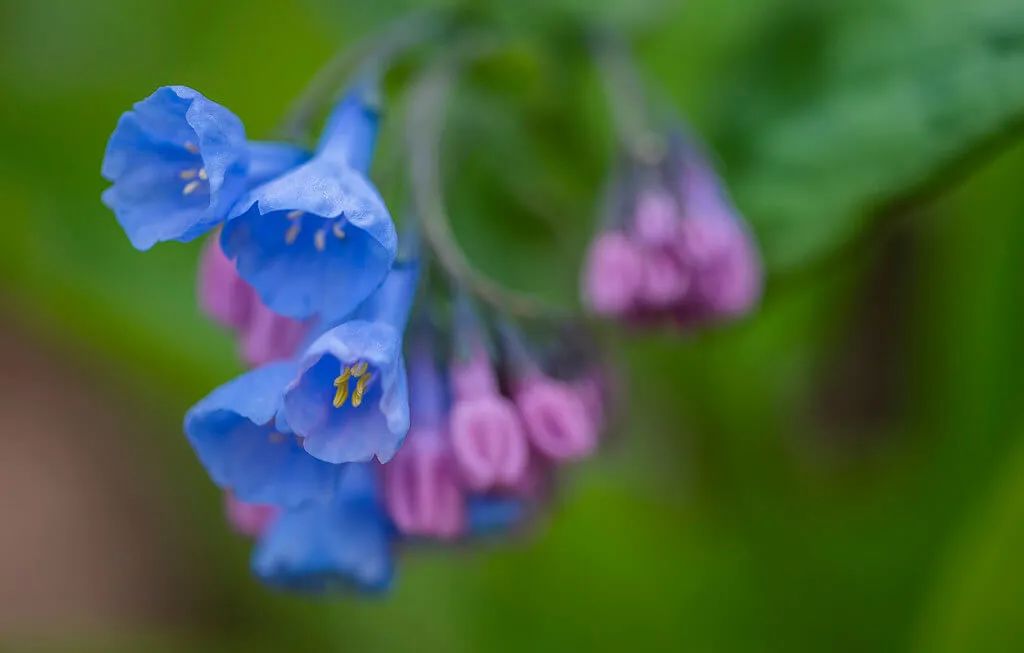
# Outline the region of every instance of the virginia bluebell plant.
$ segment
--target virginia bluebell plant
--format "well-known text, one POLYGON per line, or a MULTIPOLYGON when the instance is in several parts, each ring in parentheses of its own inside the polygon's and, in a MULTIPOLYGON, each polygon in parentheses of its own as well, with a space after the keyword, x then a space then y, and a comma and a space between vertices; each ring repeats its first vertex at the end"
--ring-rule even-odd
MULTIPOLYGON (((314 592, 349 588, 378 592, 390 586, 400 544, 464 541, 521 531, 551 500, 563 467, 594 454, 609 424, 615 397, 606 364, 583 322, 566 314, 522 309, 527 303, 475 276, 443 223, 435 152, 416 152, 424 124, 410 118, 409 160, 414 193, 401 244, 388 207, 370 178, 383 101, 378 82, 387 69, 379 60, 367 65, 331 107, 316 146, 248 141, 241 120, 227 109, 186 86, 162 87, 123 115, 109 141, 101 172, 113 185, 102 194, 134 247, 144 250, 164 241, 188 241, 207 235, 199 266, 198 298, 202 310, 236 335, 240 356, 252 369, 211 392, 188 411, 183 425, 188 441, 223 495, 228 522, 254 541, 251 570, 271 586, 314 592)), ((706 158, 691 141, 673 138, 657 157, 631 157, 614 181, 606 226, 591 249, 584 275, 584 302, 598 314, 629 319, 668 316, 685 325, 736 316, 750 309, 759 297, 761 278, 755 244, 706 158)), ((420 100, 447 96, 424 80, 420 100)), ((412 101, 408 113, 425 112, 430 102, 412 101)))

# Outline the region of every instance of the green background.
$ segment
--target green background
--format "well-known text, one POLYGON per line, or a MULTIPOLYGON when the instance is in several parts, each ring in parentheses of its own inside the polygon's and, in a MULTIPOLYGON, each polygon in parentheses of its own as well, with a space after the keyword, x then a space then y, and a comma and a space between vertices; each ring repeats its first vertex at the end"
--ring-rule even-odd
MULTIPOLYGON (((564 263, 581 261, 611 149, 607 113, 590 64, 568 29, 581 21, 617 25, 635 38, 642 68, 665 101, 692 123, 718 156, 723 175, 763 245, 769 276, 764 305, 751 318, 709 334, 602 332, 620 362, 629 404, 600 456, 570 471, 550 515, 527 538, 470 549, 402 551, 395 591, 385 598, 316 600, 273 593, 247 576, 247 545, 222 523, 219 498, 180 435, 180 416, 191 403, 241 369, 229 338, 198 315, 193 290, 198 243, 134 252, 99 199, 102 149, 119 113, 163 83, 190 84, 241 115, 251 137, 268 137, 296 94, 332 52, 415 4, 357 1, 3 0, 0 4, 0 194, 3 205, 0 284, 4 394, 39 386, 33 401, 2 403, 2 438, 44 442, 52 412, 74 426, 56 451, 74 452, 72 494, 94 484, 114 516, 73 527, 60 516, 65 507, 30 500, 54 481, 46 448, 0 460, 0 479, 30 464, 41 470, 0 502, 0 553, 12 560, 27 546, 37 563, 0 582, 0 646, 3 650, 194 651, 349 650, 1024 651, 1024 341, 1024 183, 1024 6, 1013 0, 740 1, 476 3, 471 7, 510 39, 510 49, 474 70, 452 103, 444 171, 455 228, 470 257, 495 278, 566 304, 575 302, 576 279, 564 263), (106 525, 116 524, 118 559, 81 553, 106 525), (104 613, 90 595, 110 582, 132 589, 104 613), (31 590, 55 569, 67 569, 49 594, 31 590), (43 550, 25 540, 23 523, 41 524, 43 550), (71 601, 64 587, 86 585, 71 601)), ((401 106, 384 133, 378 176, 388 200, 403 200, 401 106)))

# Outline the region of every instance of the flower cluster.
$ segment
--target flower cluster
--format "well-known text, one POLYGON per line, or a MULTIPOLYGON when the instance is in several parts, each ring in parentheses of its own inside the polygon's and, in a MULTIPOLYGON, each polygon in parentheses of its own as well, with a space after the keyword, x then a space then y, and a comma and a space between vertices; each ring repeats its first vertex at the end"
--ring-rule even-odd
POLYGON ((591 245, 583 277, 584 302, 597 314, 634 322, 669 319, 683 326, 695 326, 735 317, 752 310, 760 295, 762 274, 756 247, 745 224, 730 203, 720 181, 707 160, 695 146, 678 137, 671 140, 666 154, 654 163, 631 162, 615 182, 608 203, 606 225, 591 245))
MULTIPOLYGON (((462 541, 519 528, 549 500, 563 467, 593 454, 607 425, 611 394, 607 373, 583 326, 479 276, 460 252, 443 215, 435 142, 441 143, 438 101, 447 95, 443 76, 423 74, 410 115, 418 111, 432 119, 410 120, 410 132, 438 138, 409 138, 410 177, 414 188, 407 235, 399 249, 398 231, 369 174, 380 124, 377 78, 386 66, 371 56, 356 84, 329 111, 316 148, 249 140, 234 113, 186 86, 163 87, 122 116, 108 143, 101 173, 113 184, 102 194, 131 243, 141 251, 165 241, 190 241, 208 235, 199 261, 199 304, 218 323, 233 331, 249 370, 205 396, 186 413, 183 429, 202 466, 223 491, 227 520, 254 541, 252 571, 268 585, 315 592, 337 587, 380 590, 390 586, 398 544, 462 541)), ((585 301, 597 314, 637 321, 665 316, 687 326, 743 314, 758 301, 762 277, 753 239, 727 199, 717 175, 697 148, 679 138, 656 160, 633 157, 613 184, 606 228, 592 244, 584 280, 585 301)))
POLYGON ((602 388, 594 367, 560 365, 533 349, 512 322, 500 315, 478 313, 468 296, 460 296, 449 324, 421 316, 407 339, 405 335, 419 281, 421 263, 416 253, 398 255, 396 228, 367 175, 378 125, 371 92, 360 86, 335 106, 315 153, 288 145, 246 142, 241 122, 223 107, 182 86, 158 90, 123 116, 109 143, 103 171, 114 184, 104 195, 133 244, 142 249, 164 240, 190 240, 210 231, 199 268, 199 302, 212 319, 235 332, 242 357, 254 368, 213 391, 187 412, 184 425, 187 438, 214 482, 225 492, 227 518, 239 532, 255 538, 252 571, 270 585, 313 591, 342 586, 376 591, 390 584, 396 543, 405 540, 460 540, 515 527, 545 498, 558 465, 592 453, 601 427, 602 388))

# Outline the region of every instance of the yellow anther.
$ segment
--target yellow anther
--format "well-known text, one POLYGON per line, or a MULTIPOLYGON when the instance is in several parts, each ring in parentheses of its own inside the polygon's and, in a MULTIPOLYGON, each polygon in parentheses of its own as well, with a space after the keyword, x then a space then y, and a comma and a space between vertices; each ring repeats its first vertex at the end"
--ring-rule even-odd
POLYGON ((295 243, 298 237, 301 230, 301 223, 296 222, 290 226, 285 235, 285 241, 287 245, 291 245, 295 243))
POLYGON ((302 217, 305 211, 299 210, 292 210, 285 215, 288 220, 296 220, 302 217))
POLYGON ((351 373, 353 377, 358 378, 364 375, 368 368, 368 363, 364 361, 360 361, 354 365, 351 369, 351 373))
POLYGON ((316 250, 320 252, 324 252, 326 248, 326 231, 322 229, 316 232, 314 236, 314 243, 316 250))
POLYGON ((186 169, 179 172, 179 177, 183 180, 190 180, 196 177, 197 173, 195 169, 186 169))
POLYGON ((346 236, 343 223, 337 220, 332 227, 332 231, 334 236, 339 239, 344 239, 346 236))
POLYGON ((183 195, 189 195, 195 191, 199 186, 201 182, 198 180, 194 180, 186 184, 182 191, 183 195))
POLYGON ((198 178, 205 181, 208 180, 208 176, 206 171, 205 168, 200 168, 198 172, 198 178))
POLYGON ((374 376, 372 373, 366 373, 360 377, 352 394, 352 406, 357 409, 362 403, 367 387, 372 380, 374 376))
POLYGON ((199 154, 199 147, 194 143, 190 141, 186 141, 183 146, 185 150, 193 154, 199 154))
POLYGON ((349 379, 351 375, 351 368, 345 367, 340 375, 334 380, 334 385, 337 389, 332 403, 335 408, 340 408, 344 405, 349 393, 349 379))

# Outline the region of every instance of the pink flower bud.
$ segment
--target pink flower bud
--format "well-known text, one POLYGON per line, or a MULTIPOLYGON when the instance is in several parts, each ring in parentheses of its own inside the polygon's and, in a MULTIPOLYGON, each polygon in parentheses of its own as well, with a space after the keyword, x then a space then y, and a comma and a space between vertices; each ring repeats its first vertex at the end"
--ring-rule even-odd
POLYGON ((392 519, 403 534, 444 539, 452 539, 462 534, 465 528, 465 500, 453 458, 441 434, 430 430, 413 429, 398 454, 383 467, 385 504, 392 519))
POLYGON ((569 385, 541 375, 537 375, 522 381, 516 389, 515 400, 531 443, 543 454, 554 461, 581 459, 593 451, 597 442, 597 431, 593 417, 589 415, 579 394, 569 385))
POLYGON ((198 293, 200 305, 203 311, 221 325, 237 329, 241 328, 247 323, 252 305, 259 302, 253 290, 237 273, 234 265, 224 254, 215 235, 209 239, 203 247, 200 264, 198 293))
POLYGON ((673 251, 666 247, 652 248, 645 252, 643 284, 641 294, 645 307, 659 309, 666 308, 682 300, 686 295, 691 286, 691 278, 690 273, 682 264, 673 251))
POLYGON ((228 521, 236 532, 254 538, 261 536, 264 532, 278 516, 280 511, 276 506, 263 504, 247 503, 237 500, 231 492, 224 494, 225 500, 225 509, 228 521))
POLYGON ((603 233, 592 243, 585 268, 583 293, 586 304, 596 313, 606 315, 620 315, 629 311, 636 300, 644 280, 643 256, 636 245, 624 233, 617 231, 609 231, 603 233))
POLYGON ((646 245, 656 246, 669 244, 676 239, 681 225, 680 207, 673 197, 664 191, 654 189, 642 193, 638 199, 636 209, 633 218, 633 230, 640 242, 646 245))
POLYGON ((450 428, 453 452, 463 479, 472 490, 481 491, 496 487, 510 487, 517 483, 525 471, 528 455, 528 446, 519 417, 512 403, 496 394, 462 401, 456 401, 452 408, 450 419, 450 428))
POLYGON ((253 366, 257 366, 273 361, 291 357, 302 342, 308 330, 307 324, 278 314, 256 301, 253 305, 249 320, 239 333, 242 355, 246 362, 253 366))

